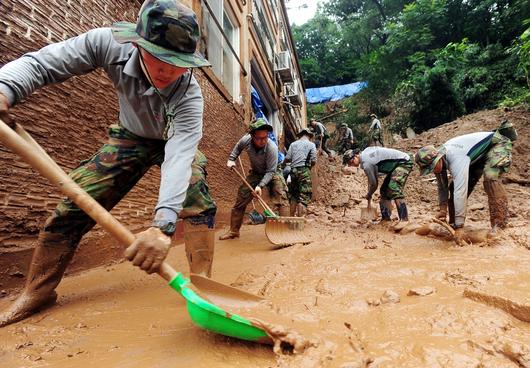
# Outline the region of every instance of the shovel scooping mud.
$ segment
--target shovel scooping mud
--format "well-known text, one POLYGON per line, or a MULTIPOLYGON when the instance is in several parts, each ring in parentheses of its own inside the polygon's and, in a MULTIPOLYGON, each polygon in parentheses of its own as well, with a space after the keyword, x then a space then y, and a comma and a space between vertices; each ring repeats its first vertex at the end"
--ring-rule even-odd
POLYGON ((252 187, 241 173, 234 167, 231 169, 238 175, 245 185, 249 188, 265 211, 267 218, 265 230, 266 235, 269 241, 275 245, 284 246, 300 243, 309 243, 311 242, 304 232, 305 218, 299 217, 290 217, 278 216, 259 195, 257 195, 252 187))
POLYGON ((364 221, 371 221, 377 218, 377 211, 376 209, 372 207, 372 201, 368 200, 366 208, 361 208, 361 220, 364 221))
MULTIPOLYGON (((182 295, 185 299, 188 312, 193 322, 203 328, 224 335, 246 340, 264 343, 272 343, 271 337, 262 329, 257 327, 247 319, 238 315, 227 312, 207 299, 210 294, 214 300, 223 301, 223 305, 232 306, 236 308, 256 306, 267 302, 263 298, 198 275, 192 275, 194 283, 175 270, 171 266, 164 262, 157 273, 168 282, 170 286, 182 295)), ((95 200, 91 197, 70 178, 46 153, 21 126, 17 125, 15 132, 0 119, 0 141, 26 161, 29 165, 48 179, 86 213, 120 242, 128 246, 135 240, 135 236, 95 200)))
MULTIPOLYGON (((253 208, 251 212, 247 214, 252 225, 257 225, 262 224, 266 222, 266 216, 263 214, 259 213, 256 209, 255 202, 254 204, 254 199, 252 199, 252 208, 253 208)), ((241 158, 239 155, 238 159, 242 172, 246 172, 245 171, 241 158)))

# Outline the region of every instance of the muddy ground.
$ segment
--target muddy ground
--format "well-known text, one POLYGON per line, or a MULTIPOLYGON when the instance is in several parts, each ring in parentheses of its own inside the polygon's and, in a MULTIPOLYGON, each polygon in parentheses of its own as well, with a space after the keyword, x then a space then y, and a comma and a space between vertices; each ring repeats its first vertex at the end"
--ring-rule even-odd
MULTIPOLYGON (((395 145, 410 152, 427 143, 439 144, 457 134, 493 128, 505 113, 515 122, 521 136, 514 149, 514 165, 506 184, 510 199, 511 227, 482 243, 459 248, 441 228, 436 230, 437 236, 400 235, 385 226, 358 221, 367 179, 361 171, 352 170, 342 173, 339 162, 333 161, 320 166, 318 178, 322 189, 318 201, 311 206, 307 227, 312 243, 276 249, 266 240, 263 225, 244 227, 240 239, 216 243, 214 279, 267 297, 277 305, 282 316, 290 319, 291 327, 315 343, 301 354, 275 354, 270 346, 249 343, 213 334, 194 326, 187 315, 183 299, 156 276, 148 276, 126 263, 102 267, 65 279, 59 287, 59 304, 22 322, 0 329, 0 367, 61 367, 84 366, 113 367, 507 367, 530 367, 530 202, 528 153, 530 133, 529 114, 524 111, 491 111, 473 115, 408 140, 397 141, 395 145)), ((428 222, 436 208, 436 184, 419 177, 416 171, 410 177, 407 189, 410 217, 417 225, 428 222)), ((487 200, 480 182, 470 199, 467 229, 488 230, 487 200)), ((177 269, 187 271, 183 248, 180 243, 172 249, 168 261, 177 269)), ((0 307, 9 301, 9 296, 0 301, 0 307)))

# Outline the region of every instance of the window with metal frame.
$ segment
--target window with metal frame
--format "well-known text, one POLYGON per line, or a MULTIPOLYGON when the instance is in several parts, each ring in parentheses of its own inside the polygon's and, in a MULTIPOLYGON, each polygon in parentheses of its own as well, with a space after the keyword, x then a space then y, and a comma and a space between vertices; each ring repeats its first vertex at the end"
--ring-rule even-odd
POLYGON ((240 29, 229 6, 222 1, 209 1, 211 13, 203 3, 203 26, 205 30, 206 42, 206 56, 212 65, 212 69, 223 85, 232 96, 234 100, 239 101, 240 97, 240 66, 234 55, 230 49, 229 43, 239 56, 240 29), (226 40, 215 21, 214 16, 222 27, 226 40))

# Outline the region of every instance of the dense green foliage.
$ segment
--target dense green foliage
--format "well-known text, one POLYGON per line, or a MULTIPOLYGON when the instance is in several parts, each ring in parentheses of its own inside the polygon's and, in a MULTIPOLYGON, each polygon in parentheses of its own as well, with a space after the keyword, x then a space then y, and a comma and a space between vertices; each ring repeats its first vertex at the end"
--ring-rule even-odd
POLYGON ((530 15, 530 1, 526 0, 347 0, 328 0, 313 19, 300 26, 292 26, 305 83, 307 88, 349 83, 363 80, 368 82, 368 87, 360 98, 367 107, 355 111, 363 117, 350 115, 349 126, 367 121, 367 113, 374 112, 386 117, 395 131, 401 132, 408 126, 420 131, 448 122, 461 115, 486 108, 530 102, 530 31, 528 27, 530 15))

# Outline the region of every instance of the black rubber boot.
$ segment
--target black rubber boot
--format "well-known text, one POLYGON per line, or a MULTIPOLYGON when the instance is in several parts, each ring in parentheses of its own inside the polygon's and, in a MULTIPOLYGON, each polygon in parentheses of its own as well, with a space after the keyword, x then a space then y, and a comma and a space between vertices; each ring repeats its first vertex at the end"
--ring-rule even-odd
POLYGON ((391 211, 392 213, 391 205, 391 201, 386 199, 381 199, 379 203, 382 219, 382 221, 390 221, 391 219, 391 211))
POLYGON ((400 221, 408 221, 408 212, 406 204, 404 200, 402 199, 396 199, 395 202, 398 213, 398 214, 400 221))

